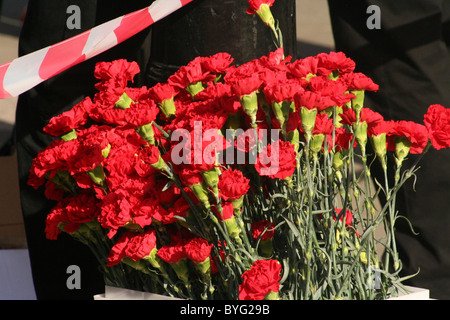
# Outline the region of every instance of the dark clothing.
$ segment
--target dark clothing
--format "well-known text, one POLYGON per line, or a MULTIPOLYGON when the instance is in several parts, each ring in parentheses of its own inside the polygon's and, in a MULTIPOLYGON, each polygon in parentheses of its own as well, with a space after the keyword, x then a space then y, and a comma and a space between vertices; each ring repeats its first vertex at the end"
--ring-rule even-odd
MULTIPOLYGON (((35 190, 26 184, 32 161, 40 151, 52 141, 42 130, 51 118, 70 108, 87 96, 95 94, 93 71, 96 62, 123 59, 138 62, 142 72, 135 77, 134 86, 151 85, 163 81, 180 66, 186 64, 197 56, 208 56, 222 51, 230 53, 238 64, 268 54, 274 47, 269 29, 255 16, 246 15, 247 2, 240 0, 222 2, 215 0, 196 0, 183 8, 123 43, 92 59, 75 66, 28 91, 19 97, 16 119, 17 131, 17 148, 21 202, 37 299, 91 299, 93 295, 105 291, 101 274, 97 270, 97 262, 87 247, 64 234, 56 241, 45 240, 45 218, 55 203, 46 199, 42 190, 35 190), (70 265, 78 265, 81 271, 81 290, 67 288, 66 282, 70 274, 65 273, 70 265), (150 32, 154 41, 150 45, 150 32)), ((20 56, 61 41, 119 16, 149 6, 152 1, 89 0, 67 1, 31 0, 20 39, 20 56), (66 26, 66 20, 69 16, 66 12, 68 5, 78 5, 81 10, 81 30, 69 30, 66 26)), ((295 4, 294 0, 287 0, 274 6, 273 12, 287 30, 284 35, 288 54, 295 56, 295 4)))
MULTIPOLYGON (((362 72, 373 79, 381 87, 377 93, 367 93, 366 106, 382 114, 386 120, 410 120, 423 124, 423 116, 431 104, 439 104, 450 108, 450 2, 446 0, 329 0, 330 13, 336 46, 336 50, 344 52, 356 62, 357 71, 362 72), (369 5, 376 5, 380 8, 381 29, 368 29, 366 22, 373 12, 366 13, 369 5)), ((450 149, 440 151, 430 150, 421 161, 414 189, 414 179, 404 186, 398 196, 397 207, 400 215, 406 216, 420 235, 413 235, 405 220, 399 219, 397 223, 396 235, 403 266, 404 275, 414 274, 420 269, 420 274, 410 280, 408 284, 429 289, 432 297, 442 299, 450 299, 450 149)), ((410 155, 405 167, 417 157, 410 155)), ((379 174, 375 177, 380 181, 385 181, 379 174)))
MULTIPOLYGON (((32 161, 40 150, 47 146, 52 139, 41 131, 51 117, 69 109, 88 95, 92 96, 95 92, 94 84, 96 80, 93 75, 95 63, 99 61, 109 61, 121 58, 137 61, 143 70, 148 59, 149 45, 149 30, 145 30, 136 36, 108 51, 76 66, 46 81, 21 95, 18 100, 16 116, 16 139, 21 203, 36 294, 38 299, 92 299, 93 295, 104 292, 104 285, 102 276, 98 270, 96 259, 86 246, 63 234, 55 241, 45 239, 45 218, 55 203, 46 199, 42 190, 35 190, 26 184, 32 161), (69 276, 66 269, 71 265, 80 266, 81 276, 81 289, 68 289, 66 283, 69 276)), ((140 1, 126 2, 118 0, 98 1, 93 0, 75 1, 30 0, 19 43, 19 56, 24 55, 61 41, 121 15, 149 6, 151 1, 140 1), (77 4, 81 10, 81 30, 69 30, 66 26, 66 19, 70 16, 65 12, 70 4, 77 4)), ((135 83, 142 86, 142 83, 138 76, 135 83)))

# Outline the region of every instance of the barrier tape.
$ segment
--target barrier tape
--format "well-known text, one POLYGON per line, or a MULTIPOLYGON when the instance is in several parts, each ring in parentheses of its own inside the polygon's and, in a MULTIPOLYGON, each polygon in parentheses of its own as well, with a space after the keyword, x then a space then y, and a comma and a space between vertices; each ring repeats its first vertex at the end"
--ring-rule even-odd
POLYGON ((148 7, 135 11, 102 24, 71 38, 15 59, 0 66, 0 99, 15 97, 48 79, 75 65, 93 57, 117 45, 194 0, 157 0, 148 7))

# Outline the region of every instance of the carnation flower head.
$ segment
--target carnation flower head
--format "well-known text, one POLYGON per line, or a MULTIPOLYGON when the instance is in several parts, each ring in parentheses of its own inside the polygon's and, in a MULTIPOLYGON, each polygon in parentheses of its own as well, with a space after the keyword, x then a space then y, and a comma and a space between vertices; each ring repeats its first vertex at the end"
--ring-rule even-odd
POLYGON ((230 168, 222 172, 219 182, 218 186, 220 190, 221 197, 225 200, 234 200, 238 199, 247 193, 250 187, 249 184, 250 180, 245 177, 240 170, 234 170, 230 168))
POLYGON ((340 75, 345 73, 349 73, 354 71, 356 65, 354 61, 346 56, 344 52, 332 52, 328 53, 321 53, 317 55, 318 61, 318 67, 317 65, 318 74, 328 77, 331 73, 336 72, 340 75))
POLYGON ((428 130, 430 139, 434 148, 437 150, 450 147, 450 109, 438 104, 434 104, 429 106, 427 112, 424 116, 424 123, 428 130))
POLYGON ((315 76, 317 73, 317 68, 319 60, 317 57, 307 57, 305 58, 296 60, 288 65, 287 67, 289 71, 292 75, 298 79, 307 79, 312 76, 315 76))
POLYGON ((354 72, 350 73, 347 73, 343 75, 343 76, 338 79, 341 79, 347 86, 349 91, 360 90, 377 92, 379 88, 379 85, 375 84, 372 79, 362 73, 354 72))
POLYGON ((239 287, 239 300, 263 300, 266 296, 272 292, 278 292, 279 290, 281 277, 280 273, 282 268, 280 263, 276 260, 272 259, 270 260, 256 260, 251 267, 250 270, 245 271, 242 275, 243 282, 239 287))
POLYGON ((131 233, 132 235, 128 238, 128 242, 124 249, 124 254, 128 257, 134 261, 140 260, 150 255, 151 251, 156 248, 156 242, 157 240, 155 230, 151 228, 146 231, 138 234, 131 233))
POLYGON ((162 246, 158 251, 157 254, 162 260, 168 263, 177 263, 181 260, 187 258, 187 255, 185 247, 185 242, 183 241, 172 241, 172 243, 171 244, 162 246))
POLYGON ((213 245, 209 243, 208 242, 208 241, 202 238, 196 237, 191 239, 190 239, 185 246, 186 256, 187 254, 188 260, 189 259, 195 262, 202 262, 206 260, 210 256, 213 245))
POLYGON ((50 119, 49 123, 42 130, 47 134, 53 136, 60 136, 74 129, 80 128, 86 124, 89 118, 88 115, 88 111, 92 107, 93 103, 90 97, 85 98, 69 110, 62 113, 50 119))
POLYGON ((418 154, 422 153, 428 142, 428 131, 425 125, 419 124, 412 121, 400 120, 393 123, 391 130, 388 135, 387 140, 387 147, 388 151, 396 151, 396 141, 395 137, 402 139, 406 139, 406 143, 410 153, 413 154, 418 154))
POLYGON ((267 220, 258 220, 260 221, 253 222, 251 226, 252 228, 252 235, 254 239, 258 239, 262 234, 261 240, 265 241, 266 240, 272 239, 275 233, 274 226, 275 228, 275 224, 267 220))
POLYGON ((274 4, 275 0, 248 0, 249 8, 247 9, 247 13, 249 14, 253 14, 257 12, 263 4, 268 6, 270 7, 274 4))
POLYGON ((224 52, 220 52, 208 57, 206 57, 202 59, 201 64, 203 69, 213 74, 222 74, 226 72, 230 66, 234 59, 229 53, 224 52))
POLYGON ((107 91, 112 92, 118 95, 122 94, 124 89, 129 81, 133 81, 135 75, 140 72, 139 66, 135 61, 129 62, 125 59, 120 59, 110 62, 98 62, 95 66, 94 74, 95 78, 102 80, 94 86, 100 91, 107 91))
POLYGON ((294 145, 289 142, 278 140, 264 147, 258 156, 255 164, 255 168, 260 175, 269 177, 273 179, 277 178, 282 179, 288 178, 292 176, 297 165, 296 156, 294 145))

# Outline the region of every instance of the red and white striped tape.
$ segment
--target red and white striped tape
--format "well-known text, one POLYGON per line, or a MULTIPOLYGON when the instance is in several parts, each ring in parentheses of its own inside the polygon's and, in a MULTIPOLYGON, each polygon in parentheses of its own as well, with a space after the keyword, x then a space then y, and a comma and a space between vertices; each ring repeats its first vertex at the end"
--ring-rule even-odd
POLYGON ((111 48, 143 30, 154 23, 194 0, 157 0, 148 7, 114 19, 66 40, 0 65, 0 99, 17 96, 44 81, 77 64, 95 56, 111 48))

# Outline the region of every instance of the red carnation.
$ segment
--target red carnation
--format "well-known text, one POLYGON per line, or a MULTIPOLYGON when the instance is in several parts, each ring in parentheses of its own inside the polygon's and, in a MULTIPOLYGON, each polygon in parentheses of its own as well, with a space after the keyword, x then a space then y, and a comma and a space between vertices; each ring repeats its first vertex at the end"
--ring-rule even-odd
POLYGON ((387 134, 390 132, 395 122, 391 120, 389 121, 382 120, 371 124, 368 128, 367 132, 369 137, 376 136, 378 136, 384 133, 387 134))
POLYGON ((156 246, 156 235, 154 229, 149 229, 148 231, 132 236, 125 247, 124 250, 125 255, 135 261, 137 261, 149 255, 156 246))
POLYGON ((269 144, 263 148, 260 154, 258 155, 255 167, 258 173, 263 176, 268 176, 271 178, 276 178, 283 179, 292 176, 296 168, 297 163, 296 158, 295 146, 288 142, 278 140, 270 144, 269 144))
POLYGON ((154 86, 150 88, 148 93, 151 98, 157 103, 160 103, 165 100, 170 99, 177 95, 178 91, 174 86, 168 83, 159 83, 154 86))
POLYGON ((275 233, 275 229, 274 231, 275 224, 267 220, 261 220, 251 224, 252 230, 252 235, 254 239, 258 239, 261 235, 262 234, 261 240, 265 241, 273 238, 273 237, 275 233))
POLYGON ((131 212, 132 207, 129 201, 128 202, 129 196, 125 191, 119 189, 119 190, 108 194, 102 199, 102 203, 99 205, 101 210, 99 214, 98 219, 101 224, 103 228, 110 229, 108 235, 110 238, 115 235, 118 229, 122 227, 132 219, 131 212))
POLYGON ((246 194, 249 189, 249 180, 243 175, 241 171, 229 168, 221 173, 219 182, 218 186, 221 192, 221 195, 224 200, 235 200, 246 194))
POLYGON ((256 91, 259 90, 263 82, 262 81, 257 74, 252 74, 252 75, 248 77, 238 78, 233 80, 232 85, 232 89, 235 94, 239 97, 243 97, 242 96, 251 94, 256 91))
POLYGON ((336 81, 323 77, 312 77, 309 82, 308 86, 313 92, 320 93, 321 99, 323 104, 325 104, 329 107, 336 105, 341 106, 355 98, 355 95, 347 92, 347 88, 346 84, 342 81, 336 80, 336 81))
POLYGON ((434 148, 437 150, 444 148, 450 147, 450 109, 438 104, 434 104, 429 107, 426 114, 424 116, 424 122, 429 132, 429 136, 434 148))
POLYGON ((67 222, 67 217, 64 211, 64 203, 60 202, 52 208, 46 218, 46 222, 45 229, 46 238, 50 240, 56 240, 58 236, 62 231, 61 226, 67 222))
POLYGON ((204 261, 210 256, 213 245, 208 243, 208 241, 202 238, 192 238, 194 239, 190 239, 184 247, 188 258, 189 259, 195 262, 202 262, 204 261))
POLYGON ((73 129, 77 129, 86 124, 88 120, 88 111, 93 104, 92 100, 88 97, 77 104, 70 110, 66 111, 61 114, 50 119, 49 123, 42 130, 47 134, 53 136, 60 136, 67 133, 73 129))
MULTIPOLYGON (((335 129, 335 139, 336 151, 341 151, 342 149, 347 150, 349 150, 351 146, 353 139, 353 135, 352 133, 347 131, 344 127, 339 127, 335 129)), ((356 139, 352 147, 356 147, 357 143, 356 139)), ((330 146, 332 143, 332 139, 330 139, 329 141, 330 146)))
POLYGON ((255 261, 249 270, 245 271, 242 275, 243 282, 239 287, 239 300, 263 300, 266 295, 272 292, 277 292, 279 291, 281 275, 281 264, 276 260, 270 259, 272 260, 259 260, 255 261))
POLYGON ((428 142, 428 132, 427 128, 423 125, 410 121, 401 120, 394 122, 392 129, 388 135, 387 142, 387 151, 395 151, 395 143, 393 139, 395 136, 402 137, 406 138, 411 144, 409 152, 412 154, 420 154, 426 146, 428 142))
POLYGON ((82 192, 76 196, 68 197, 63 200, 64 208, 67 215, 68 222, 78 224, 86 223, 92 221, 98 214, 98 209, 96 197, 91 194, 86 192, 82 192))
POLYGON ((201 62, 203 69, 214 74, 220 74, 225 72, 233 61, 234 60, 229 53, 222 52, 203 59, 201 62))
MULTIPOLYGON (((368 130, 373 127, 384 121, 384 119, 382 115, 376 112, 375 112, 368 108, 362 108, 360 114, 360 122, 366 122, 368 126, 368 130)), ((350 108, 344 108, 344 109, 343 113, 339 115, 342 118, 341 123, 347 125, 351 125, 356 123, 356 114, 354 110, 350 108)))
POLYGON ((263 90, 267 103, 271 105, 272 103, 277 102, 279 103, 285 101, 294 101, 294 96, 299 92, 304 92, 303 88, 297 80, 291 80, 279 81, 266 85, 263 90))
POLYGON ((287 71, 287 65, 293 57, 290 56, 284 57, 284 48, 280 47, 274 51, 269 52, 267 56, 263 56, 254 61, 261 66, 261 72, 264 72, 268 70, 272 70, 283 75, 284 71, 287 71))
POLYGON ((136 171, 139 175, 143 177, 148 176, 155 172, 155 168, 151 166, 159 162, 160 156, 160 152, 158 148, 154 145, 147 145, 149 146, 142 147, 137 154, 135 167, 136 171))
POLYGON ((338 71, 340 76, 345 73, 349 73, 354 71, 356 65, 354 61, 346 56, 343 52, 332 52, 328 53, 321 53, 317 55, 318 61, 318 74, 328 77, 332 71, 338 71))
POLYGON ((302 106, 310 110, 316 108, 319 112, 324 110, 332 106, 336 105, 336 101, 331 97, 327 96, 324 96, 318 91, 315 92, 307 90, 303 90, 305 91, 300 91, 295 94, 294 98, 296 109, 299 110, 302 106))
POLYGON ((113 92, 116 94, 121 95, 123 91, 126 86, 128 81, 132 81, 135 75, 140 72, 140 68, 136 62, 129 62, 124 59, 120 59, 110 62, 101 62, 97 63, 95 67, 94 74, 95 78, 102 80, 94 86, 100 91, 108 91, 113 92))
POLYGON ((375 91, 373 92, 378 91, 379 87, 378 85, 374 83, 372 79, 362 73, 347 73, 342 76, 343 80, 346 84, 348 88, 348 90, 352 91, 354 90, 375 91))
POLYGON ((165 245, 158 250, 157 255, 164 261, 168 263, 176 263, 183 259, 187 258, 187 256, 183 241, 174 241, 169 245, 165 245))
POLYGON ((109 253, 109 256, 107 260, 107 264, 105 264, 109 267, 119 264, 125 256, 125 252, 124 250, 129 241, 129 240, 134 234, 130 232, 125 232, 117 241, 112 247, 109 253))
POLYGON ((315 75, 317 72, 318 58, 316 57, 308 57, 306 58, 297 60, 288 65, 288 69, 292 75, 299 79, 305 78, 309 75, 315 75))
MULTIPOLYGON (((318 134, 331 135, 333 131, 333 120, 327 117, 329 116, 325 113, 321 113, 316 116, 315 126, 312 132, 314 134, 318 134)), ((299 127, 301 128, 301 124, 299 127)))
POLYGON ((230 202, 224 202, 226 203, 222 204, 222 212, 219 212, 216 207, 212 207, 212 210, 216 213, 217 217, 221 220, 228 220, 233 218, 234 216, 234 208, 232 203, 230 202))
POLYGON ((269 6, 270 7, 274 4, 275 0, 248 0, 249 8, 247 9, 247 13, 250 14, 254 14, 259 10, 261 5, 264 4, 269 6))
POLYGON ((204 70, 201 63, 202 57, 198 57, 190 62, 185 66, 180 67, 174 74, 169 77, 167 82, 171 85, 177 88, 181 89, 185 89, 188 85, 197 83, 198 82, 206 82, 210 81, 214 79, 215 75, 213 75, 208 71, 204 70))
MULTIPOLYGON (((350 227, 353 221, 353 216, 350 210, 348 209, 346 209, 345 216, 345 225, 350 227)), ((337 217, 341 214, 342 210, 342 208, 335 208, 335 214, 333 214, 333 218, 335 221, 337 217)), ((340 220, 342 223, 344 216, 344 214, 341 215, 340 220)))
POLYGON ((148 99, 139 101, 139 103, 133 104, 128 108, 124 114, 124 120, 135 127, 139 127, 144 125, 149 124, 156 120, 156 118, 159 112, 159 108, 158 108, 153 100, 148 99))

